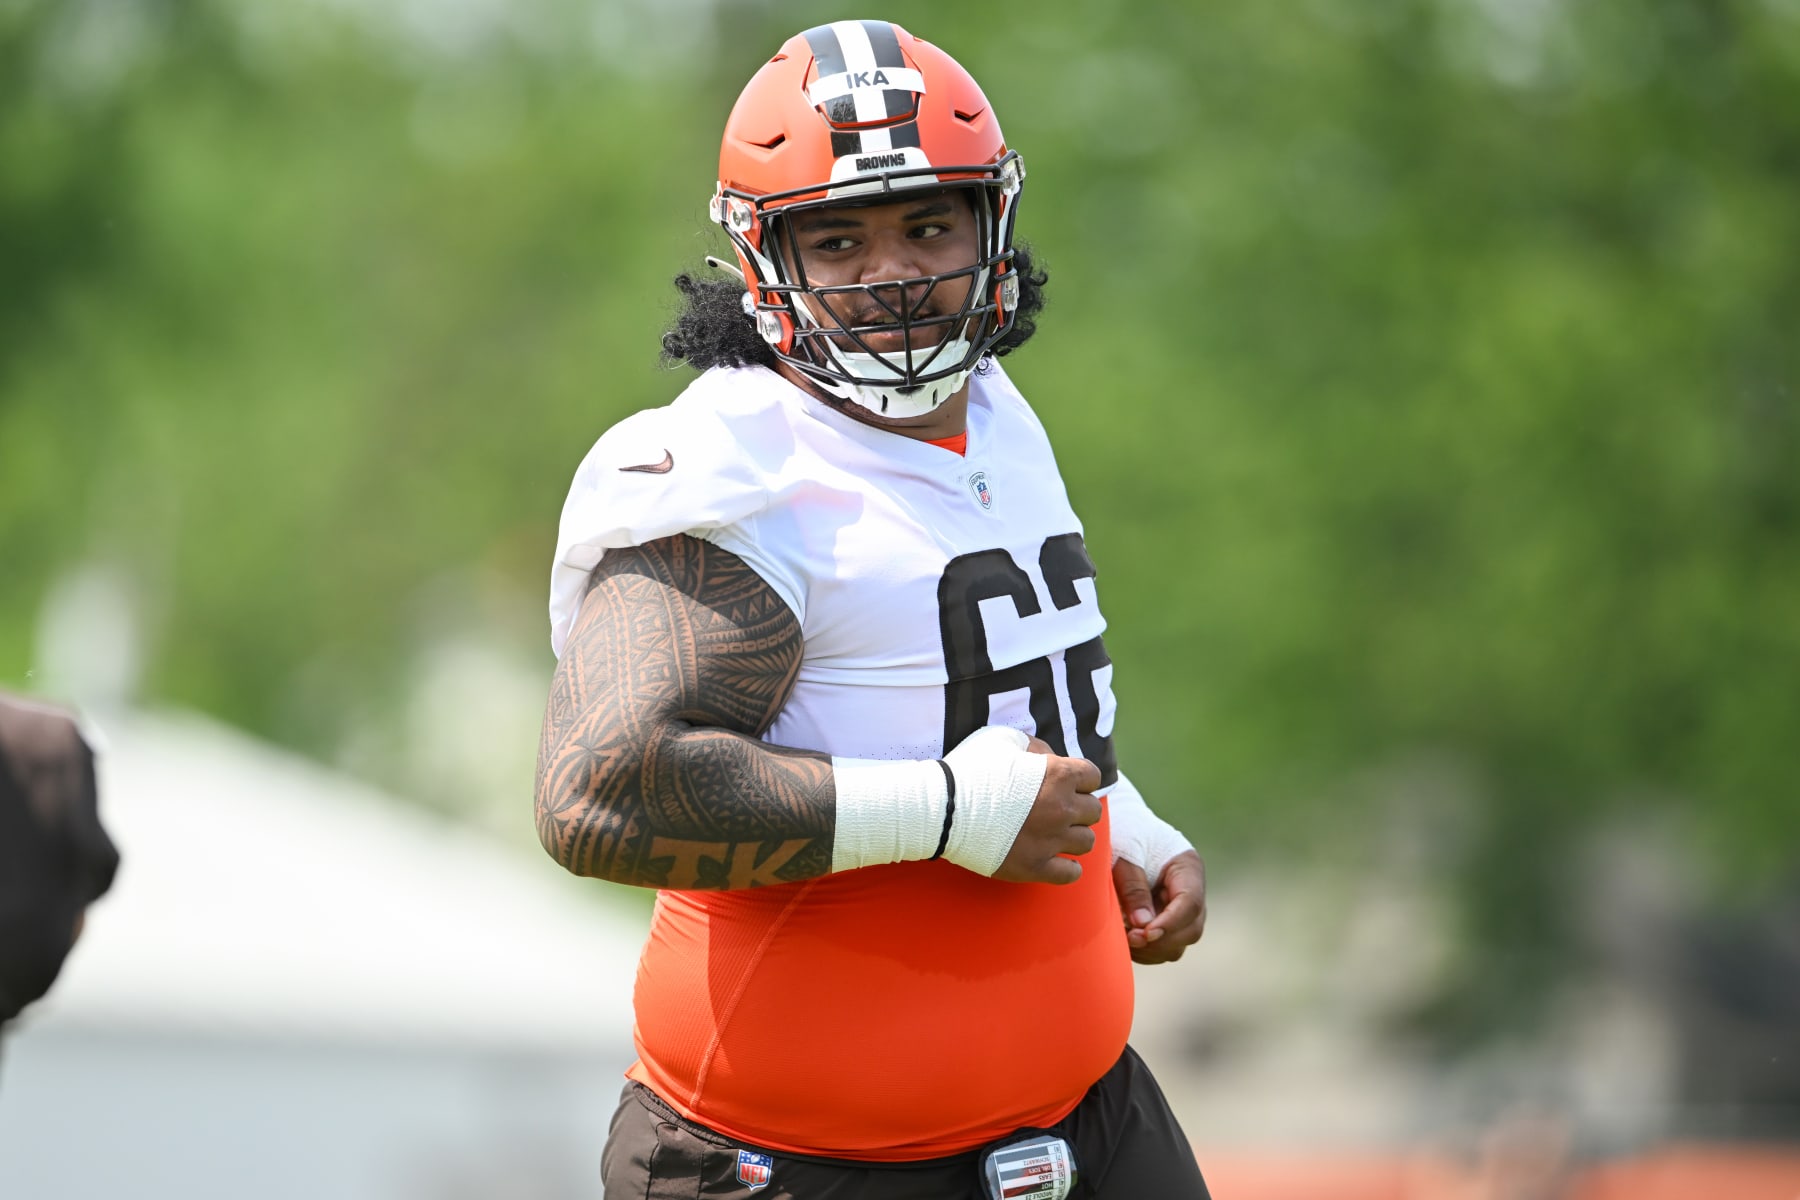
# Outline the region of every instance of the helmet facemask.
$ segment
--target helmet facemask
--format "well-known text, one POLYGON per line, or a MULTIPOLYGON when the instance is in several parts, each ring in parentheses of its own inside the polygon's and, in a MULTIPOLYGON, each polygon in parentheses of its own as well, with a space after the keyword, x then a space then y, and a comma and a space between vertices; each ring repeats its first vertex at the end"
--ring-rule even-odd
POLYGON ((1014 153, 991 165, 903 170, 785 193, 753 197, 722 188, 714 199, 714 214, 735 243, 746 272, 745 309, 777 356, 827 392, 889 419, 922 416, 934 410, 961 387, 980 360, 1011 330, 1018 305, 1018 281, 1012 270, 1012 233, 1024 168, 1014 153), (865 284, 819 285, 808 280, 795 229, 797 216, 820 208, 892 203, 949 191, 967 195, 977 226, 977 254, 969 266, 927 276, 865 284), (953 310, 942 310, 936 302, 966 279, 968 289, 953 310), (868 339, 896 333, 901 338, 899 348, 878 351, 868 339))

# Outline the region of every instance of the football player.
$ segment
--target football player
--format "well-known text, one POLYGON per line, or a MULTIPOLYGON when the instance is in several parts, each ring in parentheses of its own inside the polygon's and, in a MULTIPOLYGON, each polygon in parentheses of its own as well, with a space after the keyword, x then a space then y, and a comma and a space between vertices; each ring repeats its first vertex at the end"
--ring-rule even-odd
POLYGON ((1114 761, 1114 698, 1092 563, 1042 425, 997 361, 1031 336, 1045 281, 1013 236, 1025 171, 976 81, 945 52, 886 21, 840 21, 793 36, 752 78, 728 118, 711 212, 736 253, 718 280, 677 279, 687 305, 664 342, 665 355, 704 371, 669 407, 637 413, 606 432, 580 465, 562 515, 550 606, 557 666, 544 725, 536 798, 539 835, 552 856, 574 873, 660 889, 636 984, 635 1062, 603 1156, 607 1196, 1094 1197, 1176 1200, 1207 1195, 1190 1147, 1147 1069, 1125 1043, 1132 1016, 1131 961, 1171 961, 1203 932, 1204 868, 1185 838, 1153 815, 1114 761))

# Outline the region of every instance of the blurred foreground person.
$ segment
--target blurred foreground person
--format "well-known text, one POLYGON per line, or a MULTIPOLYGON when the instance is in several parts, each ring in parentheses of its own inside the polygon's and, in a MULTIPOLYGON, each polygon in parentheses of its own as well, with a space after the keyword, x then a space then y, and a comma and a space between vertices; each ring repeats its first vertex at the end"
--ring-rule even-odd
POLYGON ((736 249, 736 278, 676 279, 686 304, 664 341, 664 356, 704 372, 670 407, 637 413, 605 433, 580 465, 563 513, 549 606, 558 665, 543 729, 536 800, 542 843, 571 872, 661 890, 637 978, 634 1064, 603 1157, 606 1196, 981 1197, 1187 1200, 1207 1194, 1187 1141, 1145 1066, 1126 1045, 1133 1004, 1131 961, 1171 961, 1202 935, 1204 868, 1185 838, 1153 814, 1114 763, 1112 681, 1091 562, 1042 425, 996 361, 1031 337, 1045 279, 1012 238, 1024 171, 976 82, 944 52, 889 23, 825 24, 791 38, 748 84, 728 119, 711 213, 736 249))
POLYGON ((86 907, 110 887, 119 857, 99 821, 93 757, 74 720, 65 713, 0 694, 0 1027, 48 991, 79 932, 86 907))

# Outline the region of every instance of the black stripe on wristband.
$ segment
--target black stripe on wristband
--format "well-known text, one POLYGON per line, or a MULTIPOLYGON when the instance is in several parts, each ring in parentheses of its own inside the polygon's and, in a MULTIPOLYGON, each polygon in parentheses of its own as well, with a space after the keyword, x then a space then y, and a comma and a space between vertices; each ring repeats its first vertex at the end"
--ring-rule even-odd
POLYGON ((953 773, 946 761, 940 759, 936 762, 943 770, 947 787, 947 800, 943 827, 936 850, 927 861, 938 859, 943 855, 950 835, 955 808, 956 787, 953 773))

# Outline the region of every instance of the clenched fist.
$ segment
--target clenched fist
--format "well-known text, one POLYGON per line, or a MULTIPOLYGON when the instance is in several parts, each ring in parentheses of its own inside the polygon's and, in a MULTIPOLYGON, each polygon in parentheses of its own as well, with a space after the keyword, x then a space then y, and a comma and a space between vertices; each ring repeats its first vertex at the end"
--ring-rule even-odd
POLYGON ((1044 778, 1030 812, 994 878, 1015 882, 1073 883, 1082 876, 1082 864, 1064 856, 1083 856, 1094 848, 1097 838, 1092 828, 1102 817, 1102 802, 1093 793, 1101 784, 1100 770, 1089 760, 1054 755, 1046 743, 1032 737, 1025 750, 1048 757, 1044 778))

